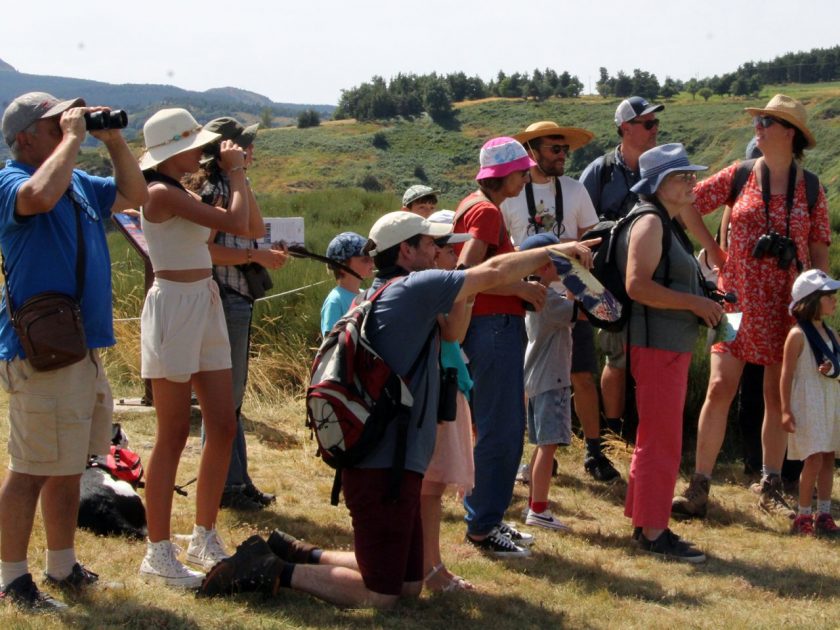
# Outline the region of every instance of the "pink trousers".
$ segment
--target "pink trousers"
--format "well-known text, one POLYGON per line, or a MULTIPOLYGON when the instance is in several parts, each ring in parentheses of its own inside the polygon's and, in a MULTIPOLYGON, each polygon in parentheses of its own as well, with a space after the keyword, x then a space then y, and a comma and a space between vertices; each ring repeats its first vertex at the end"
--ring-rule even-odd
POLYGON ((668 527, 672 499, 680 464, 682 440, 683 415, 691 353, 681 353, 630 345, 631 372, 636 382, 636 401, 639 419, 635 446, 630 469, 624 515, 631 518, 634 526, 661 529, 668 527))

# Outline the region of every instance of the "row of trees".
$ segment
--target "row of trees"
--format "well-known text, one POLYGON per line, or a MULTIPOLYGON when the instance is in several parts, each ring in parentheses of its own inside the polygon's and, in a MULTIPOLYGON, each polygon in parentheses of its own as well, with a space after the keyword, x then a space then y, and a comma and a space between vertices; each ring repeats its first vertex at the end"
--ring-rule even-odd
POLYGON ((632 95, 641 95, 649 99, 668 98, 682 91, 688 91, 694 98, 698 95, 707 100, 713 95, 728 96, 756 96, 764 85, 769 84, 826 82, 840 79, 840 46, 824 49, 813 49, 808 52, 788 53, 767 62, 746 62, 733 72, 700 79, 694 78, 684 82, 667 77, 661 87, 655 75, 635 68, 631 77, 620 70, 615 77, 610 75, 602 66, 596 88, 601 97, 624 97, 632 95))
POLYGON ((388 82, 379 76, 374 76, 370 81, 348 90, 343 90, 334 118, 338 119, 351 117, 361 120, 383 119, 398 116, 413 118, 425 112, 437 122, 443 122, 452 117, 452 102, 475 100, 492 96, 543 99, 553 96, 564 98, 579 96, 583 89, 583 85, 578 78, 566 72, 558 73, 548 67, 544 70, 535 69, 533 73, 515 73, 509 76, 500 71, 495 79, 487 82, 476 76, 469 77, 463 72, 440 75, 434 73, 427 75, 399 74, 388 82))

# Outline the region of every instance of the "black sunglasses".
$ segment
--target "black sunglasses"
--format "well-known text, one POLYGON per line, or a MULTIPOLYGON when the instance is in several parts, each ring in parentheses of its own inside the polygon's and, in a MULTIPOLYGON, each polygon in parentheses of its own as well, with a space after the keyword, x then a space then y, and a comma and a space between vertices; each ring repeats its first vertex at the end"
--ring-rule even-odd
POLYGON ((658 118, 654 118, 654 119, 642 121, 640 120, 630 120, 626 122, 636 125, 643 125, 644 128, 649 131, 655 127, 658 127, 660 122, 658 118))
POLYGON ((758 115, 753 117, 754 124, 763 128, 768 128, 774 124, 779 124, 786 128, 792 128, 791 124, 777 118, 771 116, 763 115, 758 115))
POLYGON ((550 150, 553 154, 557 155, 563 153, 568 154, 570 149, 570 145, 566 144, 552 144, 550 145, 542 145, 546 148, 550 150))

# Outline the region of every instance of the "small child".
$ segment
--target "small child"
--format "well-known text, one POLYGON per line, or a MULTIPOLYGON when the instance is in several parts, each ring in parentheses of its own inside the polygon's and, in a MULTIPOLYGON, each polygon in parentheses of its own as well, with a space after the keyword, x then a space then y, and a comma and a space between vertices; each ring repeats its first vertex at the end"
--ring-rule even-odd
MULTIPOLYGON (((528 398, 528 433, 530 442, 536 445, 530 464, 530 495, 525 524, 555 530, 569 530, 568 526, 556 519, 550 512, 548 498, 555 452, 559 444, 568 445, 571 441, 571 330, 577 315, 576 304, 548 286, 559 279, 557 269, 552 261, 536 272, 540 282, 547 288, 545 306, 538 312, 530 311, 525 315, 528 340, 525 357, 525 391, 528 398)), ((559 243, 558 238, 549 232, 528 237, 520 245, 520 251, 559 243)))
POLYGON ((437 207, 439 191, 425 185, 418 184, 410 187, 405 191, 402 201, 402 209, 419 215, 427 219, 436 211, 437 207))
POLYGON ((792 533, 806 535, 820 534, 834 536, 840 532, 830 513, 835 451, 840 449, 840 382, 840 347, 836 334, 823 320, 835 312, 840 281, 833 280, 820 270, 812 269, 802 273, 794 282, 789 310, 797 321, 787 336, 784 348, 781 381, 782 426, 790 434, 788 441, 788 458, 805 460, 799 483, 799 500, 798 513, 792 525, 792 533), (817 490, 818 514, 815 522, 812 513, 812 502, 815 485, 817 490))
POLYGON ((368 240, 355 232, 343 232, 332 239, 327 248, 326 257, 343 264, 356 272, 362 279, 356 277, 333 265, 327 266, 335 275, 337 286, 331 290, 325 299, 321 309, 321 332, 324 337, 328 334, 334 325, 350 308, 354 299, 359 293, 362 281, 372 276, 374 265, 371 257, 363 253, 363 249, 368 240))

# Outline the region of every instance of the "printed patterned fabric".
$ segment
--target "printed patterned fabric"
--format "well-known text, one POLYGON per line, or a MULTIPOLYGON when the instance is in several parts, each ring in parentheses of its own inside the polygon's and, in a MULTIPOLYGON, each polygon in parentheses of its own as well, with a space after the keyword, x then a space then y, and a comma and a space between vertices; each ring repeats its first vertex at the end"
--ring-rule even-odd
MULTIPOLYGON (((749 178, 733 208, 731 216, 728 259, 720 274, 720 289, 737 293, 738 304, 724 304, 727 312, 743 312, 742 323, 736 338, 732 342, 715 344, 712 352, 730 352, 737 358, 743 361, 765 365, 781 362, 785 337, 794 320, 789 314, 787 308, 793 283, 798 273, 795 263, 786 270, 780 270, 776 257, 754 258, 752 252, 758 238, 767 232, 767 222, 761 190, 753 173, 749 178)), ((809 243, 831 243, 826 199, 822 190, 812 213, 808 211, 804 181, 799 181, 796 187, 790 221, 790 235, 796 245, 798 259, 806 269, 810 267, 809 243)), ((695 207, 703 214, 708 214, 724 204, 729 195, 736 166, 732 165, 696 185, 694 191, 696 195, 695 207)), ((771 195, 770 206, 771 229, 784 237, 786 233, 786 194, 771 195)))

